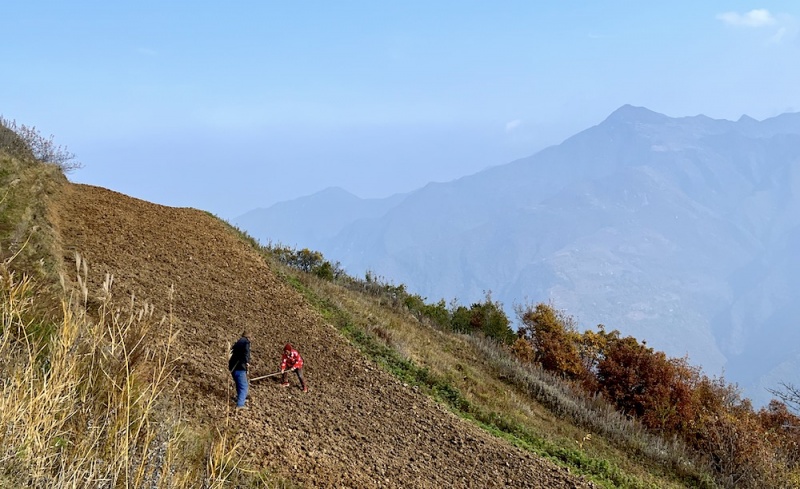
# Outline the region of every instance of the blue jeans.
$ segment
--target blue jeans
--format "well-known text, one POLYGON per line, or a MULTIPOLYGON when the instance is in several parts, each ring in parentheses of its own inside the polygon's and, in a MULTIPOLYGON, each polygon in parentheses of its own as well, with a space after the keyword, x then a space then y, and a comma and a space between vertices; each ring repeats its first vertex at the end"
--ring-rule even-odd
POLYGON ((248 391, 247 371, 243 370, 233 370, 232 375, 233 379, 236 385, 237 395, 237 407, 244 407, 248 391))

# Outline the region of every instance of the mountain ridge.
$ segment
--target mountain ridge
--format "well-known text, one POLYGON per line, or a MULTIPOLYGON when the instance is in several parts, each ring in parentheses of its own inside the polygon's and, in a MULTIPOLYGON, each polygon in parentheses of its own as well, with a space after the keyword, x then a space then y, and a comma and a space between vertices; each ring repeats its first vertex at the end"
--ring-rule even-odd
MULTIPOLYGON (((407 194, 404 199, 375 218, 344 224, 332 238, 321 240, 295 236, 303 246, 318 249, 356 275, 368 270, 394 278, 427 297, 474 301, 488 291, 508 306, 526 300, 549 300, 577 317, 585 328, 601 323, 650 342, 675 357, 687 354, 711 374, 732 375, 758 403, 766 400, 765 387, 775 387, 769 373, 776 366, 760 365, 757 373, 729 370, 741 354, 726 337, 730 329, 755 334, 755 329, 735 325, 749 321, 741 315, 764 298, 747 286, 730 283, 737 271, 762 254, 780 254, 779 239, 797 223, 800 140, 800 113, 784 114, 758 122, 746 117, 734 122, 699 116, 674 118, 628 104, 616 110, 604 121, 536 154, 442 184, 429 185, 407 194), (736 290, 751 291, 733 297, 736 290)), ((767 284, 770 288, 788 280, 785 272, 767 284)), ((273 237, 283 231, 272 227, 273 237)), ((787 359, 796 354, 785 350, 787 359)))

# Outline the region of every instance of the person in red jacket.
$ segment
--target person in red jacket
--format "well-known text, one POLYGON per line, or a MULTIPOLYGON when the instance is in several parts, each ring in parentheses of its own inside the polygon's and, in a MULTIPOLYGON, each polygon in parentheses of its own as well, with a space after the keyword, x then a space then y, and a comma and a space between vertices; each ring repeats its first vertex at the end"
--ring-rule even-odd
POLYGON ((282 379, 281 385, 284 387, 288 387, 290 385, 287 378, 287 371, 295 371, 299 379, 301 388, 303 392, 308 392, 302 372, 303 364, 303 360, 297 350, 293 348, 291 344, 287 343, 284 348, 280 368, 282 379))

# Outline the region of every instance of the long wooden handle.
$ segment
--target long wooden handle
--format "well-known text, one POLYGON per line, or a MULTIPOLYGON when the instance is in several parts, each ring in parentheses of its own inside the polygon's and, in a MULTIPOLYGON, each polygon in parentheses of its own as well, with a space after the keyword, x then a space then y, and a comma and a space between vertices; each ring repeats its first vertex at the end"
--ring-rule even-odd
POLYGON ((283 372, 278 371, 280 372, 277 372, 269 374, 251 379, 250 378, 250 382, 256 381, 259 380, 271 377, 278 375, 279 375, 283 372))

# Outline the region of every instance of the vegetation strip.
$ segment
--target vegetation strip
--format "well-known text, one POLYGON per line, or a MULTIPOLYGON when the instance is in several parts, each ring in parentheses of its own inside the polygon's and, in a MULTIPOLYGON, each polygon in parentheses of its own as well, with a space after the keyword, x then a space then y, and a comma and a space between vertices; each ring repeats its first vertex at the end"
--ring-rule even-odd
POLYGON ((632 476, 626 475, 616 466, 605 460, 594 459, 576 450, 557 446, 537 436, 521 425, 507 419, 499 413, 485 411, 465 398, 458 389, 444 379, 432 373, 430 369, 418 366, 381 342, 378 338, 355 325, 347 313, 328 300, 317 295, 296 276, 288 280, 317 310, 323 317, 334 325, 361 351, 370 359, 404 383, 418 388, 424 393, 443 403, 461 417, 474 423, 489 433, 503 438, 522 448, 554 461, 609 488, 646 488, 655 487, 644 483, 632 476))

